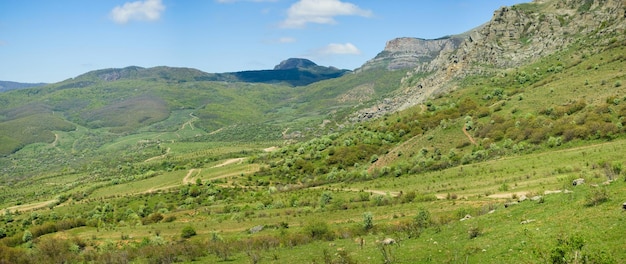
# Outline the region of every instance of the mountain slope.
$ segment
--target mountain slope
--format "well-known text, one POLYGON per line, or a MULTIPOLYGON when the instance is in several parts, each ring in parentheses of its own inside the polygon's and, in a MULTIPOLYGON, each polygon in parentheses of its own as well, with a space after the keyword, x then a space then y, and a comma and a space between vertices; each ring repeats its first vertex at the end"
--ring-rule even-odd
POLYGON ((431 62, 418 65, 403 81, 404 90, 388 100, 385 108, 390 111, 382 111, 375 116, 407 108, 425 101, 434 95, 455 89, 459 80, 470 75, 495 75, 504 71, 555 53, 562 50, 571 48, 579 50, 588 49, 588 54, 598 53, 605 46, 618 45, 623 41, 626 27, 625 4, 622 0, 595 1, 591 0, 570 0, 566 1, 536 1, 503 8, 495 11, 491 20, 469 34, 457 49, 443 51, 431 62), (430 74, 425 78, 421 78, 425 74, 430 74))

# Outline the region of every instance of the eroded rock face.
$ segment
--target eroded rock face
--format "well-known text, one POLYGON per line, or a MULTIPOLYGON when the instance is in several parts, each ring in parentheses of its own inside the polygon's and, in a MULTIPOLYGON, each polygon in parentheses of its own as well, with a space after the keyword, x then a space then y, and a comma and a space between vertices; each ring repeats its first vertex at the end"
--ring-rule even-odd
POLYGON ((594 48, 608 45, 613 41, 620 41, 625 38, 626 26, 626 0, 535 0, 534 2, 516 5, 511 7, 502 7, 495 11, 491 20, 487 23, 465 34, 460 44, 443 44, 434 40, 398 39, 390 41, 384 51, 362 67, 373 66, 377 62, 387 59, 390 65, 416 65, 402 81, 404 87, 403 91, 379 104, 376 112, 372 113, 371 108, 355 115, 353 121, 378 117, 390 112, 401 110, 422 103, 432 95, 455 89, 454 79, 459 79, 474 74, 491 74, 531 62, 564 49, 574 43, 594 43, 594 48), (435 53, 440 48, 437 55, 429 61, 421 63, 407 58, 424 58, 435 53), (427 77, 416 81, 413 77, 426 73, 432 73, 427 77))
POLYGON ((409 69, 431 61, 439 55, 443 50, 455 50, 464 39, 460 36, 451 36, 442 38, 429 40, 425 39, 404 37, 391 40, 387 42, 383 51, 378 54, 375 58, 365 63, 359 70, 365 70, 378 67, 384 67, 389 70, 409 69))

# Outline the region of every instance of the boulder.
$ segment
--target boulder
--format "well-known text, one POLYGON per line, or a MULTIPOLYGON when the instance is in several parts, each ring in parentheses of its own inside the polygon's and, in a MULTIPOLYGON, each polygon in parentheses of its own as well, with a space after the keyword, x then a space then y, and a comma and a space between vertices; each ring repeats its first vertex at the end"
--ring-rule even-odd
POLYGON ((471 219, 473 217, 471 215, 467 214, 466 216, 460 219, 460 221, 463 221, 471 219))
POLYGON ((573 180, 572 185, 575 186, 581 185, 584 184, 585 180, 583 178, 580 178, 573 180))

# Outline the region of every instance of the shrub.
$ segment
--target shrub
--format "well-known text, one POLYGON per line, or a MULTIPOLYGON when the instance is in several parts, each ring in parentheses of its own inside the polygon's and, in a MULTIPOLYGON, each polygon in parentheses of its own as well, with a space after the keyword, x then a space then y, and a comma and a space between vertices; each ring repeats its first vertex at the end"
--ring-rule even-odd
POLYGON ((369 230, 373 228, 374 227, 373 218, 373 214, 370 212, 365 212, 363 215, 363 227, 365 230, 369 230))
POLYGON ((471 227, 468 231, 469 239, 472 239, 478 237, 480 234, 481 236, 481 231, 479 227, 473 226, 475 227, 471 227))
POLYGON ((182 229, 181 236, 183 238, 188 238, 192 237, 196 235, 196 232, 194 228, 190 226, 187 226, 182 229))
POLYGON ((417 214, 414 218, 414 222, 417 227, 422 228, 426 228, 430 226, 432 222, 431 218, 430 213, 427 209, 421 208, 420 207, 417 214))
POLYGON ((305 227, 305 231, 310 238, 314 239, 320 239, 333 240, 334 236, 330 229, 330 228, 326 222, 318 221, 319 222, 314 222, 309 224, 305 227))
POLYGON ((585 205, 589 207, 595 206, 605 202, 609 200, 609 194, 606 188, 598 188, 596 189, 595 189, 587 196, 586 200, 585 205))
POLYGON ((27 230, 23 233, 22 240, 24 242, 28 242, 32 240, 33 238, 33 237, 32 233, 28 230, 27 230))

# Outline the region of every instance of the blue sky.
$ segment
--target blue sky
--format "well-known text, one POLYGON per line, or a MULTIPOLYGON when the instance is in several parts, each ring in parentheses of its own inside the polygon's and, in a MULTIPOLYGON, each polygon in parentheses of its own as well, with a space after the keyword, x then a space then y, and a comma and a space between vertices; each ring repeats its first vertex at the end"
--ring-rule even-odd
POLYGON ((489 21, 497 8, 530 1, 526 0, 493 0, 485 1, 463 0, 192 0, 4 0, 0 2, 0 80, 24 82, 58 82, 92 70, 107 68, 120 68, 133 65, 144 67, 164 66, 189 67, 213 73, 249 70, 270 69, 285 59, 295 57, 308 58, 320 65, 349 69, 355 69, 382 51, 387 41, 397 37, 437 38, 447 35, 461 33, 489 21))

